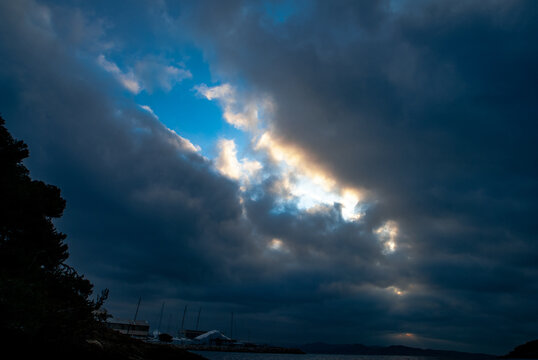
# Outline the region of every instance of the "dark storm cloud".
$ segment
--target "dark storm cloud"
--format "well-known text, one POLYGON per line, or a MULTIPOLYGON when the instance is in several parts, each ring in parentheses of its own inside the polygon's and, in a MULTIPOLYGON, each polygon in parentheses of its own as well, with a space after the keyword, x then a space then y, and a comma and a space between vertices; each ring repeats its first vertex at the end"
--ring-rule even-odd
MULTIPOLYGON (((68 203, 65 215, 59 222, 60 229, 68 234, 72 263, 100 287, 110 286, 113 299, 131 299, 143 294, 146 299, 169 292, 177 296, 178 284, 204 281, 208 283, 228 277, 223 268, 236 247, 245 248, 246 230, 242 229, 236 184, 216 174, 209 160, 190 150, 184 141, 131 101, 118 96, 119 88, 97 68, 96 64, 85 66, 72 56, 70 44, 62 37, 70 32, 55 32, 56 21, 62 21, 73 15, 65 9, 60 20, 54 19, 58 14, 49 8, 29 1, 2 4, 1 49, 2 112, 13 134, 27 142, 31 151, 28 164, 34 176, 59 186, 68 203), (154 287, 157 282, 162 290, 154 287)), ((81 52, 81 58, 92 54, 81 52)))
MULTIPOLYGON (((14 136, 28 142, 31 153, 28 163, 33 176, 59 186, 68 203, 65 215, 57 224, 68 236, 72 263, 99 286, 111 288, 110 311, 128 317, 138 296, 147 304, 142 316, 156 322, 162 300, 178 314, 186 301, 204 306, 208 327, 230 322, 222 314, 234 309, 257 332, 258 340, 393 343, 402 341, 397 334, 417 333, 416 345, 503 352, 535 335, 538 321, 533 311, 538 285, 536 229, 537 161, 536 140, 538 48, 533 41, 538 34, 537 7, 533 2, 424 3, 420 2, 292 2, 285 16, 253 2, 133 3, 131 7, 95 3, 94 8, 23 1, 1 4, 0 39, 0 110, 14 136), (138 57, 160 66, 171 60, 154 54, 189 38, 202 47, 220 79, 244 85, 243 91, 271 95, 276 105, 273 131, 291 143, 297 143, 346 184, 367 189, 372 195, 364 216, 357 222, 344 222, 338 203, 316 212, 301 211, 292 204, 283 205, 271 189, 279 173, 240 196, 239 185, 217 174, 210 160, 188 149, 184 141, 137 105, 95 61, 112 43, 123 49, 137 40, 138 57), (398 222, 398 251, 389 254, 374 232, 388 219, 398 222), (281 249, 268 246, 275 238, 283 242, 281 249)), ((150 77, 154 86, 169 87, 171 83, 150 77)))
MULTIPOLYGON (((180 23, 188 25, 221 77, 230 81, 245 81, 250 90, 271 95, 278 107, 273 125, 278 134, 306 149, 343 181, 372 191, 377 199, 378 220, 396 220, 410 248, 406 251, 411 260, 399 269, 414 275, 407 281, 423 286, 427 300, 410 306, 410 314, 432 305, 434 309, 408 320, 402 328, 414 329, 425 336, 478 344, 498 351, 535 336, 538 325, 535 318, 522 318, 517 314, 534 312, 531 305, 537 285, 538 273, 535 266, 538 254, 536 238, 537 186, 538 47, 535 40, 538 34, 538 5, 534 1, 498 2, 370 2, 292 2, 293 13, 283 21, 276 21, 263 8, 248 2, 201 2, 178 18, 180 23), (456 324, 462 336, 458 339, 452 334, 456 324), (439 323, 436 313, 451 321, 439 323), (447 299, 435 306, 438 294, 447 299)), ((254 221, 293 235, 295 219, 283 223, 264 212, 254 221)), ((294 244, 303 244, 302 238, 295 233, 294 244)), ((370 316, 383 318, 383 314, 373 311, 370 316)), ((311 245, 316 243, 316 236, 311 236, 311 245)), ((329 255, 334 249, 323 248, 329 255)), ((257 212, 249 210, 252 219, 257 212)))
MULTIPOLYGON (((211 162, 189 149, 188 144, 137 105, 112 77, 97 65, 99 56, 108 46, 107 21, 88 17, 78 9, 24 1, 2 4, 1 53, 2 112, 15 136, 27 142, 32 153, 27 163, 33 176, 59 186, 68 204, 64 216, 56 225, 68 235, 72 264, 100 289, 108 287, 112 293, 107 307, 116 316, 131 316, 138 295, 143 297, 145 306, 140 315, 156 323, 162 301, 167 301, 167 308, 177 313, 186 302, 204 304, 208 327, 218 327, 223 312, 235 309, 259 327, 259 341, 266 341, 274 335, 262 329, 270 322, 275 330, 286 328, 291 341, 310 341, 307 337, 292 337, 293 333, 311 323, 305 320, 314 308, 318 314, 324 301, 337 301, 341 295, 347 296, 353 287, 375 283, 385 288, 406 277, 395 269, 398 262, 388 263, 381 253, 382 246, 371 232, 372 224, 359 225, 344 223, 337 207, 329 207, 324 212, 308 215, 291 206, 285 213, 273 214, 272 207, 276 200, 269 191, 256 201, 246 200, 241 208, 238 185, 217 174, 211 162), (268 249, 267 245, 275 236, 283 239, 286 248, 281 251, 268 249), (357 232, 365 233, 363 241, 359 241, 357 232), (380 262, 378 268, 370 266, 374 261, 380 262)), ((365 294, 366 298, 355 304, 374 304, 376 295, 365 294)), ((281 336, 272 340, 281 341, 285 338, 281 336)), ((335 324, 342 320, 338 315, 335 324)))

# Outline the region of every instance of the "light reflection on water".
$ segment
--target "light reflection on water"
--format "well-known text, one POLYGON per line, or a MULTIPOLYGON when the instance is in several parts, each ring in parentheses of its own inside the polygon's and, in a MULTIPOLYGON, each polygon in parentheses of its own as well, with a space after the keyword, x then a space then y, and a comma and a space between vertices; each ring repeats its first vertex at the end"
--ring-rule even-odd
POLYGON ((276 354, 254 353, 224 352, 198 351, 191 351, 200 355, 201 355, 210 360, 436 360, 436 357, 404 356, 399 356, 393 355, 389 356, 381 355, 347 355, 325 354, 276 354))

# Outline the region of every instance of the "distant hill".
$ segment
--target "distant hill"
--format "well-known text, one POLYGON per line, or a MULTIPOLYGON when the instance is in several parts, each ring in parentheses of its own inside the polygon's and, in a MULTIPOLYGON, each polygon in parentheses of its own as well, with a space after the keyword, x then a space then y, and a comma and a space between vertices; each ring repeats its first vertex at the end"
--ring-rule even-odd
POLYGON ((507 358, 530 359, 538 359, 538 339, 537 339, 518 346, 508 354, 503 356, 503 358, 507 358))
POLYGON ((401 345, 394 345, 385 347, 377 346, 368 346, 360 344, 330 344, 319 342, 301 345, 300 349, 307 353, 328 354, 341 354, 364 355, 390 355, 413 356, 430 356, 442 359, 483 360, 491 360, 496 358, 495 356, 486 354, 469 353, 454 351, 415 348, 401 345))

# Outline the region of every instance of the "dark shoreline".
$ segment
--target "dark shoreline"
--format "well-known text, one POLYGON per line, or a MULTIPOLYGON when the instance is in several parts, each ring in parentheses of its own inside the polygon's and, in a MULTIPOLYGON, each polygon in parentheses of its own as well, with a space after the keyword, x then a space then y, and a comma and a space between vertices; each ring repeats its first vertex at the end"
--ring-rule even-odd
POLYGON ((202 351, 225 352, 233 352, 256 353, 262 353, 285 354, 306 354, 305 352, 297 348, 289 348, 270 346, 220 346, 198 345, 173 345, 179 348, 188 351, 202 351))
POLYGON ((329 354, 354 355, 368 355, 391 356, 413 356, 434 357, 440 359, 476 360, 494 360, 499 357, 490 354, 476 353, 471 353, 448 350, 426 349, 412 347, 400 345, 380 346, 369 346, 361 344, 330 344, 319 342, 301 345, 300 349, 306 353, 329 354))
POLYGON ((150 343, 127 336, 108 329, 102 329, 95 332, 86 338, 75 341, 65 341, 60 339, 53 341, 46 341, 26 338, 20 335, 6 334, 2 337, 3 353, 10 354, 9 358, 26 359, 45 359, 50 358, 56 360, 135 360, 207 360, 201 355, 193 353, 170 344, 160 343, 150 343))

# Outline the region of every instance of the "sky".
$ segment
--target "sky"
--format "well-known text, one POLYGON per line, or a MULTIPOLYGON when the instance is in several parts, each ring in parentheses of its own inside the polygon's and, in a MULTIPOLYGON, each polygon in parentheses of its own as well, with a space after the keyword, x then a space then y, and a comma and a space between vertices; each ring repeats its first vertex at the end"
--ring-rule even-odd
POLYGON ((54 221, 58 229, 68 235, 69 263, 94 284, 96 294, 107 287, 111 292, 105 306, 114 317, 133 318, 140 297, 139 319, 149 320, 153 331, 177 332, 186 306, 185 328, 194 328, 200 311, 199 328, 230 334, 233 313, 233 335, 238 339, 286 345, 318 341, 375 345, 403 344, 411 346, 504 354, 521 343, 538 338, 538 148, 538 3, 534 1, 250 1, 82 1, 0 0, 0 112, 13 136, 28 143, 31 155, 25 162, 33 177, 58 186, 67 202, 63 217, 54 221))

